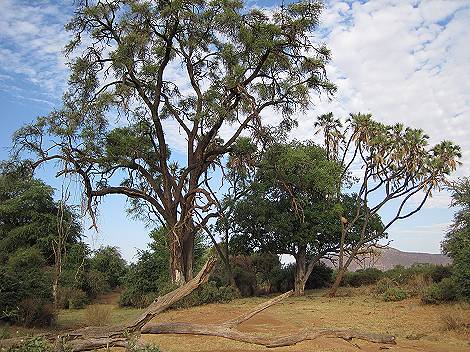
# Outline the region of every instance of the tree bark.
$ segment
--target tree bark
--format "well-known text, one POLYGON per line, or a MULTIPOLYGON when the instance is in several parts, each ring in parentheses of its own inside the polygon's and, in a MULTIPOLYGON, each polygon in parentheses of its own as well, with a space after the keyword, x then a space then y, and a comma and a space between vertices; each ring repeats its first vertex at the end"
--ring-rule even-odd
POLYGON ((296 261, 296 265, 294 285, 294 292, 296 296, 303 296, 305 287, 306 279, 306 246, 299 246, 298 251, 295 257, 296 261))
POLYGON ((342 279, 343 279, 346 272, 353 259, 357 253, 358 252, 353 252, 348 259, 341 268, 340 266, 337 271, 335 281, 327 294, 328 297, 335 297, 336 293, 340 286, 342 279))

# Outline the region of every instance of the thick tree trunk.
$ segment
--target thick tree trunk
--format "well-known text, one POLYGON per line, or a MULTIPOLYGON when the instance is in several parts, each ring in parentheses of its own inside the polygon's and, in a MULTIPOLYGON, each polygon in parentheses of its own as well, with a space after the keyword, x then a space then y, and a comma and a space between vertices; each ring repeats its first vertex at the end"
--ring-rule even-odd
POLYGON ((298 252, 295 257, 296 261, 296 265, 294 285, 294 294, 297 296, 304 296, 304 291, 306 280, 306 246, 299 246, 298 252))
POLYGON ((194 247, 195 235, 194 233, 191 233, 187 234, 185 239, 183 242, 183 253, 182 253, 184 264, 184 274, 185 282, 186 282, 190 281, 193 277, 194 252, 194 247))
POLYGON ((172 283, 178 286, 182 286, 193 278, 194 248, 195 235, 192 226, 180 231, 175 230, 169 234, 170 240, 170 266, 172 283))
POLYGON ((186 281, 185 276, 184 261, 182 248, 178 238, 174 237, 171 244, 170 249, 170 263, 171 277, 172 283, 178 286, 184 285, 186 281))

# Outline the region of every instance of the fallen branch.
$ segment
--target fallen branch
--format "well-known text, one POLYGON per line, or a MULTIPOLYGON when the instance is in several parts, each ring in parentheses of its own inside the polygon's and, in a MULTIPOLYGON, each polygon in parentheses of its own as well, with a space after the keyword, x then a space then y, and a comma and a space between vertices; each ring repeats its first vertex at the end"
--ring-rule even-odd
MULTIPOLYGON (((189 294, 206 281, 216 262, 216 258, 210 258, 195 278, 179 288, 163 296, 157 298, 139 317, 123 325, 110 327, 88 327, 72 331, 56 337, 45 336, 54 346, 55 352, 63 352, 65 343, 67 348, 75 352, 93 350, 100 348, 119 347, 129 348, 139 340, 140 334, 184 334, 214 336, 269 347, 277 347, 294 345, 302 341, 311 340, 321 337, 336 337, 349 341, 353 339, 360 339, 376 343, 395 344, 395 336, 360 332, 346 329, 306 329, 295 333, 274 337, 251 334, 238 331, 234 328, 252 317, 293 294, 293 290, 266 301, 237 317, 218 324, 168 323, 150 323, 151 319, 175 303, 189 294)), ((16 339, 0 340, 0 348, 13 347, 23 341, 16 339)))
POLYGON ((312 340, 321 337, 334 337, 343 339, 349 341, 354 338, 376 343, 395 344, 395 337, 390 335, 383 335, 371 333, 365 333, 347 329, 308 329, 295 333, 276 337, 260 336, 253 334, 246 333, 233 329, 238 325, 249 319, 255 315, 293 294, 292 290, 255 307, 248 312, 235 318, 222 323, 214 324, 178 323, 150 323, 144 326, 141 331, 142 334, 183 334, 213 336, 221 337, 237 341, 270 347, 291 346, 303 341, 312 340))

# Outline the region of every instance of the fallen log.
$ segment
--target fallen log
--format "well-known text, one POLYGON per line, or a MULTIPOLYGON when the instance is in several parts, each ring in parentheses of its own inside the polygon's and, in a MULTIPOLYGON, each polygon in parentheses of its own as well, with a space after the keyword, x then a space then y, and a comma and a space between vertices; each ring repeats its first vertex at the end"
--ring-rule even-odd
POLYGON ((312 340, 321 337, 334 337, 343 339, 349 341, 354 338, 376 343, 391 344, 395 344, 395 336, 360 332, 355 330, 347 329, 334 329, 330 328, 308 329, 298 332, 275 337, 246 333, 233 329, 238 325, 273 305, 292 295, 294 291, 289 291, 255 307, 248 312, 237 317, 221 323, 215 324, 202 324, 178 322, 170 323, 150 323, 144 326, 141 330, 141 334, 183 334, 198 335, 222 337, 233 340, 272 348, 274 347, 291 346, 303 341, 312 340))
MULTIPOLYGON (((270 347, 277 347, 294 345, 302 341, 311 340, 321 337, 332 337, 341 338, 347 341, 354 339, 360 339, 376 343, 395 344, 395 337, 390 335, 384 335, 368 333, 345 329, 306 329, 295 333, 274 337, 240 332, 234 328, 266 309, 292 295, 293 291, 287 292, 262 303, 242 315, 218 324, 172 323, 151 323, 152 318, 162 312, 181 299, 188 295, 208 280, 210 274, 216 263, 216 258, 210 258, 198 274, 189 282, 166 295, 158 297, 141 315, 125 324, 108 327, 88 327, 71 331, 57 336, 45 335, 43 336, 53 344, 55 352, 64 352, 64 350, 75 352, 94 350, 99 348, 122 347, 129 349, 137 344, 141 344, 140 334, 184 334, 214 336, 221 337, 237 341, 270 347)), ((0 348, 8 348, 20 345, 23 341, 19 339, 0 340, 0 348)))

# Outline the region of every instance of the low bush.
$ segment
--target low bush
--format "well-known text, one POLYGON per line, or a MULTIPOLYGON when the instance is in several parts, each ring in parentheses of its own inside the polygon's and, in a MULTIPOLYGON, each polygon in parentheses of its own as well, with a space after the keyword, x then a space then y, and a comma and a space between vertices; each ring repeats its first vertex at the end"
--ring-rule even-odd
POLYGON ((427 288, 421 298, 421 301, 426 304, 437 304, 449 302, 454 301, 458 298, 458 288, 453 279, 451 278, 446 278, 438 283, 434 283, 427 288))
POLYGON ((189 307, 212 303, 226 303, 232 300, 237 297, 237 294, 232 287, 228 286, 217 287, 216 283, 213 281, 211 281, 206 284, 200 287, 194 291, 189 295, 177 303, 175 307, 182 308, 187 308, 189 307))
POLYGON ((434 283, 438 283, 442 281, 443 279, 451 277, 453 273, 452 268, 451 266, 435 265, 432 269, 431 274, 431 278, 434 283))
POLYGON ((460 331, 458 332, 467 331, 470 327, 470 322, 469 318, 467 318, 460 312, 451 312, 453 313, 448 313, 442 316, 441 317, 443 328, 444 330, 451 331, 460 331))
POLYGON ((26 326, 51 326, 55 322, 56 316, 54 308, 51 303, 46 303, 39 298, 26 298, 21 301, 19 305, 18 314, 18 322, 26 326))
POLYGON ((379 280, 378 280, 375 286, 374 291, 377 294, 384 294, 388 289, 397 287, 397 285, 393 280, 388 277, 383 277, 379 280))
POLYGON ((103 305, 95 304, 87 307, 85 311, 85 318, 89 326, 103 326, 108 325, 111 321, 111 316, 112 308, 107 305, 103 305))
POLYGON ((52 352, 52 348, 51 344, 46 341, 43 337, 35 337, 27 339, 19 346, 8 349, 8 352, 52 352))
POLYGON ((64 309, 79 309, 84 308, 89 301, 87 294, 82 290, 78 288, 68 287, 61 287, 59 291, 59 306, 64 309))
POLYGON ((403 300, 407 298, 407 295, 405 291, 399 287, 388 287, 382 295, 383 300, 386 302, 394 302, 403 300))
POLYGON ((408 296, 411 297, 422 296, 423 294, 426 290, 433 282, 430 275, 428 275, 417 273, 410 277, 405 285, 402 286, 406 289, 406 291, 408 296))
POLYGON ((374 268, 369 268, 365 269, 360 269, 354 272, 349 272, 345 275, 344 282, 345 285, 354 287, 358 287, 366 285, 370 285, 375 283, 383 276, 383 272, 378 269, 374 268))

